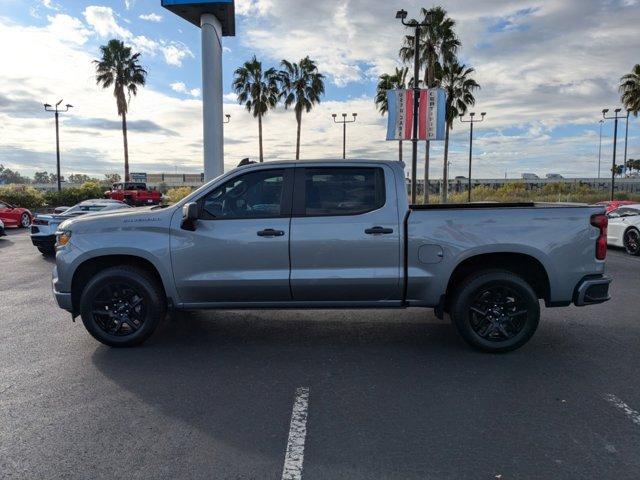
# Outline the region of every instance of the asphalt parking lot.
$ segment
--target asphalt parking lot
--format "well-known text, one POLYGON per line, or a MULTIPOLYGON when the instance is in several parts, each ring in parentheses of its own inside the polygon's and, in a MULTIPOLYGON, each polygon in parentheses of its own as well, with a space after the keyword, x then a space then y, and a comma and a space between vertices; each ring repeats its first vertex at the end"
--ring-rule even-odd
POLYGON ((112 349, 93 341, 80 322, 72 323, 68 314, 58 309, 50 292, 51 259, 44 258, 31 246, 27 232, 10 231, 0 242, 0 477, 27 479, 145 478, 280 479, 287 461, 290 478, 323 479, 638 479, 640 474, 640 383, 637 376, 640 363, 640 260, 615 250, 608 253, 608 273, 614 277, 611 302, 587 308, 543 309, 541 326, 529 345, 507 355, 478 354, 463 344, 448 321, 438 321, 430 311, 244 311, 180 314, 168 320, 142 348, 112 349))

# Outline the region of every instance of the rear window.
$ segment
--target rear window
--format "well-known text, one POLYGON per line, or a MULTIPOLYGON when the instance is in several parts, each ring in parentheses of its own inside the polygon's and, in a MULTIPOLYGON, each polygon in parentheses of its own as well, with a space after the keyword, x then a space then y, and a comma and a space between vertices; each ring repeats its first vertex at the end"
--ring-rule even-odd
POLYGON ((336 167, 332 168, 305 168, 305 215, 314 216, 357 215, 381 208, 385 202, 384 174, 381 168, 357 168, 336 167))

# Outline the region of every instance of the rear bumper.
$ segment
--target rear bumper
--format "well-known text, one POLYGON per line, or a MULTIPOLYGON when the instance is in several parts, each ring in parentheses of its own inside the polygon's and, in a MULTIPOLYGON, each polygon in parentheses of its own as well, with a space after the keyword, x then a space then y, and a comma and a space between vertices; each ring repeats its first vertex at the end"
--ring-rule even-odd
POLYGON ((611 298, 609 294, 609 286, 612 280, 611 278, 603 275, 596 275, 583 278, 577 285, 575 288, 573 301, 576 306, 582 306, 596 304, 606 302, 611 298))
POLYGON ((49 248, 53 249, 55 247, 56 239, 56 235, 32 235, 31 238, 33 245, 39 248, 49 248))

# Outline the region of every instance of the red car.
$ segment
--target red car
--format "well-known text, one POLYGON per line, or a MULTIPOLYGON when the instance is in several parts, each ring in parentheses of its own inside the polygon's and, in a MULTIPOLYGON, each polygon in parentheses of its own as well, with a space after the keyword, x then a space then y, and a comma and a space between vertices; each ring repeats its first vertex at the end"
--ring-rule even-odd
POLYGON ((605 201, 597 202, 596 205, 601 205, 606 207, 606 213, 608 213, 618 208, 623 205, 637 204, 638 202, 637 201, 615 200, 613 201, 605 201))
POLYGON ((122 201, 132 206, 157 205, 162 201, 162 194, 156 190, 149 190, 145 183, 133 182, 125 182, 123 183, 114 183, 111 190, 105 192, 105 198, 122 201))
POLYGON ((4 223, 6 227, 13 227, 28 228, 31 224, 33 216, 31 212, 27 209, 12 205, 7 202, 0 200, 0 218, 4 223))

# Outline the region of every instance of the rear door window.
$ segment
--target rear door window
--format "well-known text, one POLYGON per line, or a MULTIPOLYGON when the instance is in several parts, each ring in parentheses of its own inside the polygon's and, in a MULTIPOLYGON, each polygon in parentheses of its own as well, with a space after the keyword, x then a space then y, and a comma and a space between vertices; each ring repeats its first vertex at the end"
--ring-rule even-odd
MULTIPOLYGON (((358 215, 381 208, 385 203, 385 197, 384 174, 382 168, 368 167, 334 167, 330 168, 304 168, 304 216, 313 216, 358 215)), ((303 187, 299 180, 296 186, 303 187)))

